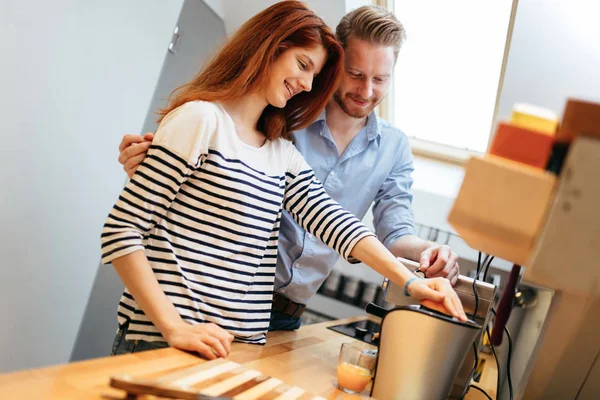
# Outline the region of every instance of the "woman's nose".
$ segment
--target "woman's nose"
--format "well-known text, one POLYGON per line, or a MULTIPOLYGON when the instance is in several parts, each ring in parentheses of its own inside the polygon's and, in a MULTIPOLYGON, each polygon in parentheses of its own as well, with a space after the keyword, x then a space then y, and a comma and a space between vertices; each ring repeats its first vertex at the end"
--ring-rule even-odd
POLYGON ((303 91, 310 92, 312 89, 312 83, 313 79, 311 75, 310 77, 303 78, 299 80, 299 84, 303 91))

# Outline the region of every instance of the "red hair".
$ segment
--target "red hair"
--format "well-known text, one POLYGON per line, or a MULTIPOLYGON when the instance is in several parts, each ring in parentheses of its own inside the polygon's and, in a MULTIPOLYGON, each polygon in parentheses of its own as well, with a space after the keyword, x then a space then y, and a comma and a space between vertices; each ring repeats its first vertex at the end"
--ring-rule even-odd
POLYGON ((270 67, 277 57, 289 48, 323 46, 327 53, 327 59, 320 73, 314 78, 311 92, 301 92, 288 101, 284 108, 278 108, 268 105, 263 112, 256 127, 269 139, 288 138, 291 132, 305 127, 318 116, 337 87, 343 71, 343 51, 330 28, 323 21, 303 3, 298 1, 282 1, 262 11, 243 24, 214 57, 197 75, 192 81, 178 88, 170 95, 168 107, 160 110, 158 123, 171 111, 185 103, 196 100, 213 101, 225 100, 238 98, 266 83, 270 67))

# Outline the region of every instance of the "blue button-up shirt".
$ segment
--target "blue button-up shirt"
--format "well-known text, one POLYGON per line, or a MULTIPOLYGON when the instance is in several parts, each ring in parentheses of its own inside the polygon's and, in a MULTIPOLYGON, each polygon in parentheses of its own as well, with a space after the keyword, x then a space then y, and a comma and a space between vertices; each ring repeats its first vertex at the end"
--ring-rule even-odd
MULTIPOLYGON (((294 143, 314 171, 316 176, 323 184, 328 194, 361 220, 373 203, 374 226, 378 237, 387 248, 400 237, 414 233, 414 219, 411 205, 412 197, 410 190, 412 183, 413 160, 408 139, 402 132, 385 121, 377 118, 374 112, 369 115, 365 126, 354 138, 340 157, 332 135, 326 123, 325 111, 308 128, 293 133, 294 143)), ((280 227, 275 286, 276 291, 294 301, 306 304, 327 277, 340 255, 300 227, 284 209, 280 227)))

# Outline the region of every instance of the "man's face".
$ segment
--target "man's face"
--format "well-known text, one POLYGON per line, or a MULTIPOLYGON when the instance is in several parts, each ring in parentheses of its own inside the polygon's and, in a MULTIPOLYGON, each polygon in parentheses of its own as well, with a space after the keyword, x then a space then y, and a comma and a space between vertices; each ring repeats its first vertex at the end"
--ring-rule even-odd
POLYGON ((349 38, 345 52, 345 73, 341 83, 334 95, 335 101, 347 115, 356 118, 363 118, 369 115, 386 95, 388 91, 394 66, 394 52, 392 46, 373 44, 354 38, 349 38))

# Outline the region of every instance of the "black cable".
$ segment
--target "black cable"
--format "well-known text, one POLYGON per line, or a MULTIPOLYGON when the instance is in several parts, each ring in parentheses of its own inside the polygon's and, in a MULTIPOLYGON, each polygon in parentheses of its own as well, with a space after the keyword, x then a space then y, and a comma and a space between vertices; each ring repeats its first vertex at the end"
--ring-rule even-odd
MULTIPOLYGON (((488 261, 490 257, 490 255, 485 255, 485 257, 482 264, 481 268, 482 272, 485 268, 485 266, 488 261)), ((478 278, 479 280, 479 275, 478 278)))
MULTIPOLYGON (((478 390, 484 393, 487 397, 491 399, 487 393, 480 388, 470 384, 479 362, 477 351, 477 344, 475 340, 472 344, 475 358, 474 364, 468 378, 467 383, 461 394, 460 399, 463 399, 466 395, 471 387, 474 387, 478 390)), ((482 253, 480 251, 478 254, 478 258, 476 274, 473 280, 473 291, 475 299, 475 306, 472 320, 475 321, 475 317, 477 313, 478 307, 478 296, 476 288, 476 283, 482 267, 481 258, 482 253)), ((488 258, 487 254, 484 260, 484 265, 488 259, 488 258)))
POLYGON ((514 399, 513 398, 513 388, 512 383, 510 366, 511 364, 512 342, 512 340, 509 332, 506 326, 505 325, 504 330, 507 335, 508 340, 509 344, 507 362, 507 376, 509 388, 510 400, 514 399))
MULTIPOLYGON (((485 395, 488 399, 492 400, 492 399, 484 390, 479 387, 475 385, 470 385, 469 388, 473 388, 479 391, 485 395)), ((468 394, 468 391, 467 392, 468 394)))
POLYGON ((474 322, 477 314, 479 303, 478 295, 476 287, 476 283, 481 270, 481 252, 479 252, 478 255, 477 269, 476 272, 475 277, 474 277, 472 286, 475 299, 475 305, 472 319, 474 322))
MULTIPOLYGON (((486 281, 488 273, 491 263, 495 257, 493 256, 491 256, 488 261, 487 266, 484 267, 484 270, 483 281, 486 281)), ((484 263, 485 265, 485 262, 484 263)))
POLYGON ((491 343, 491 337, 488 326, 487 328, 486 326, 486 332, 488 336, 488 340, 490 341, 490 346, 492 350, 492 352, 494 356, 497 367, 497 387, 496 396, 499 396, 500 390, 500 380, 501 376, 500 367, 499 361, 494 347, 491 343))
MULTIPOLYGON (((463 399, 469 389, 472 378, 477 366, 478 362, 477 345, 475 340, 472 344, 475 358, 475 361, 471 371, 470 370, 468 381, 467 379, 467 384, 463 390, 459 399, 463 399)), ((475 320, 476 311, 478 307, 478 299, 475 286, 476 280, 476 275, 473 281, 473 288, 475 299, 475 311, 473 315, 472 319, 475 320)), ((481 259, 481 252, 479 252, 477 268, 476 274, 480 273, 479 272, 481 259)))
MULTIPOLYGON (((509 343, 508 353, 507 360, 507 377, 509 389, 509 396, 510 400, 513 400, 514 396, 513 388, 512 384, 511 371, 510 369, 512 353, 512 339, 508 328, 504 325, 504 331, 507 335, 509 343)), ((495 356, 498 370, 498 385, 500 380, 500 368, 496 354, 494 348, 490 342, 490 346, 491 346, 495 356)), ((491 311, 496 317, 496 311, 492 306, 491 311)), ((491 338, 488 329, 487 333, 489 338, 491 342, 491 338)), ((498 394, 499 392, 499 384, 498 386, 498 394)))

